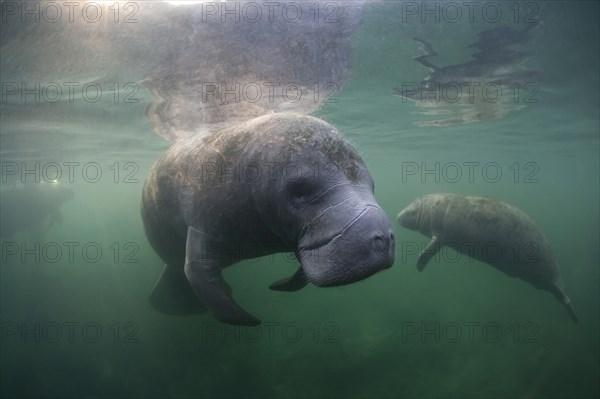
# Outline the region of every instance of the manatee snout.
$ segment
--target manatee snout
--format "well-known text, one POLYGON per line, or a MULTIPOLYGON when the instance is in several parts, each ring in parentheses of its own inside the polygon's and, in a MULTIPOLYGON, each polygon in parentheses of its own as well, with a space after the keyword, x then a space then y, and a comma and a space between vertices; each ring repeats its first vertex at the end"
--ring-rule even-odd
POLYGON ((403 227, 415 230, 418 228, 418 217, 417 206, 414 204, 412 204, 400 212, 397 216, 397 222, 403 227))
POLYGON ((364 214, 361 218, 364 218, 362 222, 358 224, 358 228, 357 235, 366 230, 367 241, 371 243, 371 250, 372 258, 371 262, 378 270, 390 268, 394 262, 395 248, 395 244, 393 231, 388 219, 380 208, 371 207, 367 211, 367 218, 364 214))
POLYGON ((299 256, 305 273, 309 281, 318 287, 326 287, 344 285, 364 279, 384 269, 391 267, 394 262, 395 248, 393 231, 388 219, 381 208, 377 206, 368 206, 336 235, 324 244, 316 248, 300 249, 299 256))

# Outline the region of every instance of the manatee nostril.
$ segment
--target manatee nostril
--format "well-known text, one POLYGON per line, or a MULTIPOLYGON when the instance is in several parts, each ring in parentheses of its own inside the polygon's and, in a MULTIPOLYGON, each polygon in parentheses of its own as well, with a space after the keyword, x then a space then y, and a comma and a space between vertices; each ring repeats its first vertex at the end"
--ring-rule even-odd
POLYGON ((373 237, 373 247, 377 249, 379 251, 387 251, 387 249, 390 245, 391 242, 388 235, 384 233, 376 233, 373 237))
POLYGON ((373 239, 374 242, 376 246, 385 247, 394 242, 395 238, 393 232, 389 232, 387 235, 383 233, 378 233, 374 234, 373 239))

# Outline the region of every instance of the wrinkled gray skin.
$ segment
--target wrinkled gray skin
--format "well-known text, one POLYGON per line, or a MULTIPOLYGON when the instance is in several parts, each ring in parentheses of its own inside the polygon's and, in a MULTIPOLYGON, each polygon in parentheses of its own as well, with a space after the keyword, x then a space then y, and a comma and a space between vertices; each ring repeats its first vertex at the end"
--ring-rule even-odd
POLYGON ((564 291, 564 287, 553 252, 547 240, 531 218, 515 207, 497 200, 479 197, 448 194, 431 194, 417 199, 398 214, 397 219, 402 226, 420 232, 432 239, 419 256, 417 263, 418 270, 422 271, 430 260, 443 246, 447 245, 464 254, 494 267, 512 277, 521 278, 537 288, 551 292, 565 307, 573 321, 577 323, 577 317, 568 297, 564 291))
POLYGON ((152 246, 167 265, 150 299, 155 308, 165 313, 184 314, 202 311, 201 303, 220 321, 231 324, 256 325, 259 321, 240 307, 231 296, 231 290, 221 276, 222 269, 243 259, 285 251, 295 253, 302 266, 294 275, 271 285, 273 289, 288 291, 300 289, 309 282, 321 287, 342 285, 358 281, 392 265, 394 258, 394 239, 389 221, 373 196, 373 181, 365 165, 353 147, 330 125, 313 117, 288 113, 263 116, 218 132, 177 142, 154 166, 145 184, 142 201, 142 215, 147 236, 152 246), (241 172, 237 177, 217 170, 233 171, 237 166, 241 172))

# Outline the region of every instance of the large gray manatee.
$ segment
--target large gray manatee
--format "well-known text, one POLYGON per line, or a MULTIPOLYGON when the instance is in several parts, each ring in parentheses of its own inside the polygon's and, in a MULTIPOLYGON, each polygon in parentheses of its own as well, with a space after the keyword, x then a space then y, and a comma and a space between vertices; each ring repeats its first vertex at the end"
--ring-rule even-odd
POLYGON ((397 219, 402 226, 419 232, 431 238, 426 248, 420 253, 417 263, 418 270, 422 271, 428 263, 445 244, 464 254, 494 267, 512 277, 521 278, 537 288, 551 292, 565 307, 573 321, 577 323, 577 317, 568 296, 564 293, 564 284, 558 270, 558 266, 549 242, 530 217, 516 207, 501 201, 487 198, 449 194, 430 194, 417 199, 398 214, 397 219))
POLYGON ((259 321, 240 307, 231 296, 231 290, 221 276, 222 269, 241 260, 281 252, 293 252, 301 263, 300 269, 292 276, 273 284, 270 288, 288 291, 300 289, 309 281, 317 286, 335 286, 356 282, 392 265, 394 260, 394 238, 389 220, 374 198, 373 180, 358 153, 332 126, 314 117, 290 113, 277 113, 256 118, 230 128, 176 142, 154 166, 144 186, 141 209, 146 234, 152 246, 167 265, 150 298, 152 305, 162 312, 173 314, 194 313, 203 310, 202 304, 220 321, 233 324, 256 325, 259 321))

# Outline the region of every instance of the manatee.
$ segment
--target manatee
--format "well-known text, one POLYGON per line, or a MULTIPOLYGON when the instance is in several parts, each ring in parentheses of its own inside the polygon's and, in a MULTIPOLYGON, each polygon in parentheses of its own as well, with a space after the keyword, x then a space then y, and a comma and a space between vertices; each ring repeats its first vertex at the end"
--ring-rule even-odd
POLYGON ((398 214, 397 219, 402 226, 419 232, 431 238, 426 248, 420 253, 417 263, 418 270, 422 271, 433 256, 445 245, 475 259, 488 264, 510 276, 520 278, 537 288, 551 292, 565 307, 573 321, 577 323, 577 317, 565 290, 555 257, 548 241, 532 219, 516 207, 501 201, 487 198, 449 194, 430 194, 417 199, 398 214))
POLYGON ((508 97, 491 99, 490 87, 505 93, 516 87, 529 87, 534 82, 538 83, 544 80, 544 71, 528 67, 526 63, 535 50, 535 39, 542 34, 542 22, 538 20, 532 21, 524 29, 518 30, 510 27, 500 26, 481 31, 477 35, 477 40, 469 46, 469 53, 473 52, 465 62, 439 67, 431 59, 439 55, 432 44, 423 38, 414 37, 423 53, 413 58, 416 62, 429 71, 428 75, 418 83, 404 82, 401 87, 393 88, 393 94, 403 98, 404 103, 408 100, 414 101, 420 109, 419 113, 428 119, 415 122, 416 126, 444 126, 477 122, 482 120, 502 118, 512 112, 522 109, 525 105, 509 101, 508 97), (437 119, 431 119, 431 115, 445 115, 437 119))
POLYGON ((273 113, 222 130, 177 141, 152 168, 143 190, 141 211, 147 238, 154 249, 166 264, 162 275, 149 299, 155 309, 167 314, 192 314, 207 308, 216 319, 229 324, 255 325, 261 322, 239 306, 232 297, 231 289, 221 276, 222 269, 241 260, 282 252, 293 252, 300 263, 300 268, 292 276, 270 285, 273 290, 295 291, 310 283, 320 287, 339 286, 362 280, 383 269, 389 268, 394 262, 394 237, 388 218, 375 200, 373 180, 359 154, 335 128, 322 120, 309 116, 291 113, 273 113))
MULTIPOLYGON (((463 63, 439 67, 428 59, 439 55, 432 44, 421 38, 416 37, 412 39, 418 43, 425 54, 412 58, 429 71, 429 75, 421 81, 419 87, 396 88, 392 91, 395 95, 419 102, 430 102, 433 97, 431 92, 445 87, 450 84, 458 85, 467 83, 484 82, 505 86, 510 86, 518 83, 522 85, 534 81, 538 82, 543 79, 543 71, 527 68, 525 63, 533 52, 533 43, 535 39, 541 32, 541 21, 533 21, 520 31, 506 26, 496 27, 482 31, 477 34, 477 40, 468 47, 477 49, 475 53, 471 55, 469 60, 463 63)), ((458 99, 452 98, 454 103, 458 99)))
POLYGON ((53 224, 62 224, 62 216, 59 209, 61 205, 74 197, 74 191, 70 188, 57 183, 36 183, 0 190, 0 238, 5 240, 10 238, 15 234, 25 231, 33 238, 39 239, 53 224))

